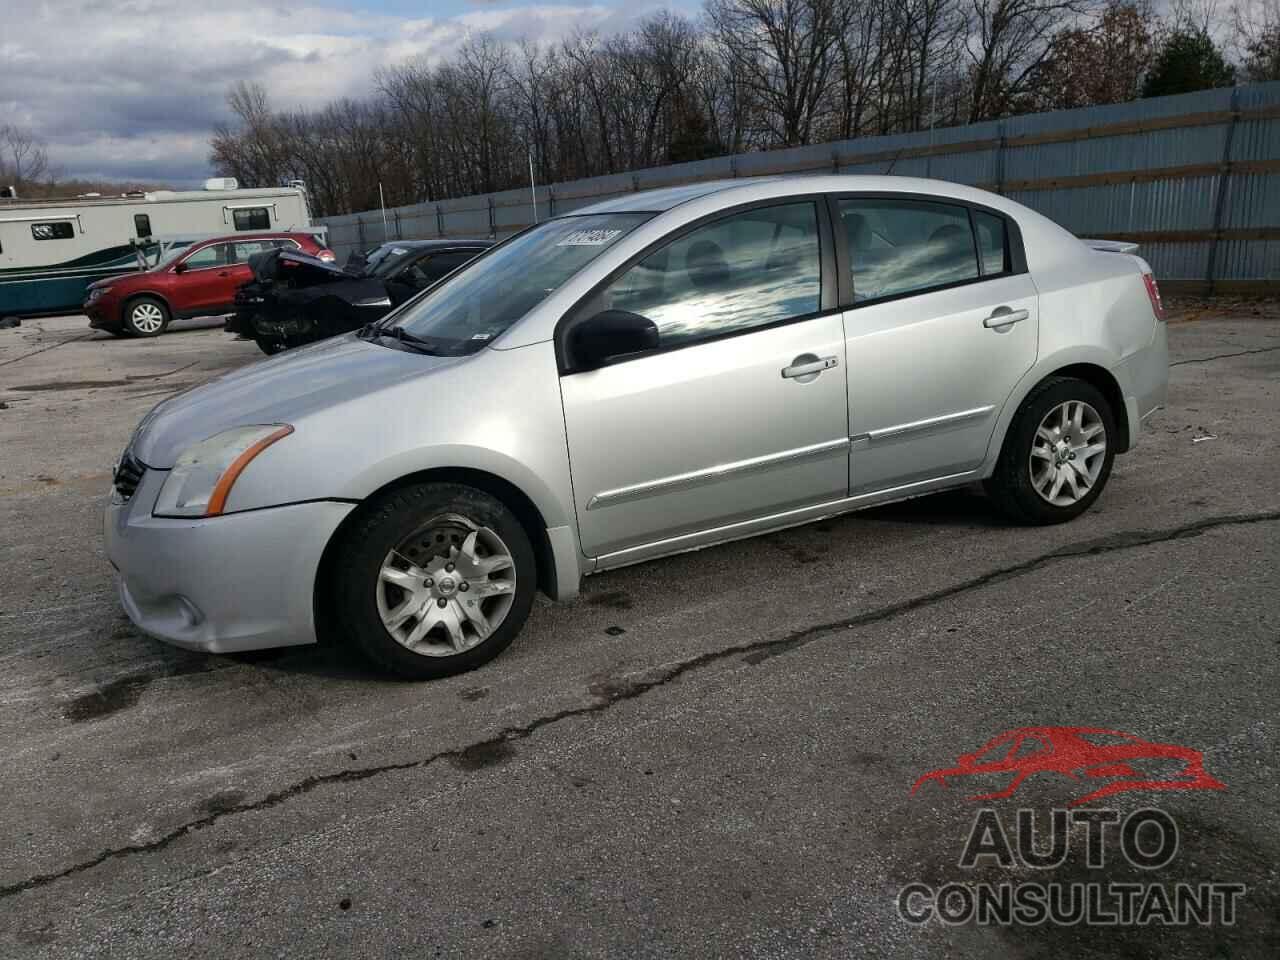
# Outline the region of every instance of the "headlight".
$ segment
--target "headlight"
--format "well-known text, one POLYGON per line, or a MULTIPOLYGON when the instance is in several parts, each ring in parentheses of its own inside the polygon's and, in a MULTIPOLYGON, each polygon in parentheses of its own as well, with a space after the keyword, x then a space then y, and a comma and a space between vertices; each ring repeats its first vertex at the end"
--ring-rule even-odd
POLYGON ((98 299, 105 293, 107 288, 95 288, 90 290, 88 296, 88 302, 92 302, 98 299))
POLYGON ((291 425, 272 424, 232 428, 209 438, 189 448, 178 458, 163 485, 153 512, 157 516, 186 517, 207 517, 221 514, 234 482, 253 459, 270 445, 293 432, 291 425))

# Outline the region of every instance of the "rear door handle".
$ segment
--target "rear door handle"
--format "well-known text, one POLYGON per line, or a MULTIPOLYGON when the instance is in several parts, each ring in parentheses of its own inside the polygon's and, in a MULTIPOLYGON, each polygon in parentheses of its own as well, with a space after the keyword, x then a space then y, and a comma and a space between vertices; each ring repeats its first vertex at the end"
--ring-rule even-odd
POLYGON ((792 364, 781 370, 781 377, 792 379, 813 378, 823 371, 838 366, 838 360, 836 356, 831 356, 818 358, 811 354, 804 354, 796 357, 792 364))
POLYGON ((1029 318, 1030 314, 1027 309, 1013 310, 1005 306, 997 309, 983 321, 984 327, 989 328, 999 327, 1013 324, 1029 318))

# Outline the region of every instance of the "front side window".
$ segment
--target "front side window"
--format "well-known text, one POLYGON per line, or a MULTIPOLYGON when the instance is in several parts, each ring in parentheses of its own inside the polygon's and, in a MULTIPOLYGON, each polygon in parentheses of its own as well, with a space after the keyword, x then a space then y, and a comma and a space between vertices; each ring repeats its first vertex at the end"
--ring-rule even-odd
POLYGON ((821 296, 821 267, 816 206, 807 201, 748 210, 698 228, 649 255, 609 285, 601 297, 601 308, 630 311, 652 320, 659 329, 659 347, 674 346, 775 323, 819 312, 821 296))
POLYGON ((228 244, 212 244, 196 251, 187 258, 185 263, 186 269, 199 269, 227 265, 228 244))
POLYGON ((58 222, 32 223, 31 230, 33 239, 39 241, 69 239, 74 238, 74 225, 69 221, 60 221, 58 222))
POLYGON ((484 254, 473 267, 458 272, 418 300, 414 300, 389 323, 419 341, 429 341, 429 350, 452 355, 476 352, 515 323, 600 254, 653 216, 648 213, 614 213, 563 217, 543 222, 484 254))
POLYGON ((839 200, 840 228, 844 231, 852 273, 854 303, 915 293, 979 277, 978 260, 968 213, 965 207, 927 201, 865 198, 839 200))
POLYGON ((261 230, 270 229, 270 220, 268 208, 264 207, 255 207, 251 208, 241 208, 232 210, 235 230, 261 230))

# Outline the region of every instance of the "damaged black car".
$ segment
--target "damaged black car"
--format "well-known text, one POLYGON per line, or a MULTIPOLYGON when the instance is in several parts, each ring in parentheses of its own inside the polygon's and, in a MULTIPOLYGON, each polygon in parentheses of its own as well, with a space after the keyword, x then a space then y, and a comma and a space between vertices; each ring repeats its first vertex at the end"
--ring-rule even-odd
POLYGON ((235 300, 236 311, 227 321, 226 330, 256 341, 264 353, 272 354, 357 329, 387 314, 493 245, 489 240, 431 240, 398 242, 384 245, 365 257, 353 257, 344 268, 294 250, 275 250, 249 257, 254 279, 237 290, 235 300))

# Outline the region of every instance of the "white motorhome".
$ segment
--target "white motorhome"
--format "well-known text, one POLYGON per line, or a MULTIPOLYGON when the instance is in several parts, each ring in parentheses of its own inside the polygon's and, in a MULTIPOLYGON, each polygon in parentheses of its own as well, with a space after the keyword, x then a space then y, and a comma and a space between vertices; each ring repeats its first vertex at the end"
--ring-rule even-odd
POLYGON ((95 280, 139 269, 138 249, 151 247, 152 239, 195 238, 246 231, 310 229, 311 223, 305 192, 300 184, 280 188, 240 189, 233 178, 208 179, 202 191, 158 191, 109 197, 88 196, 71 199, 43 200, 0 199, 0 316, 33 316, 79 311, 87 285, 95 280))

